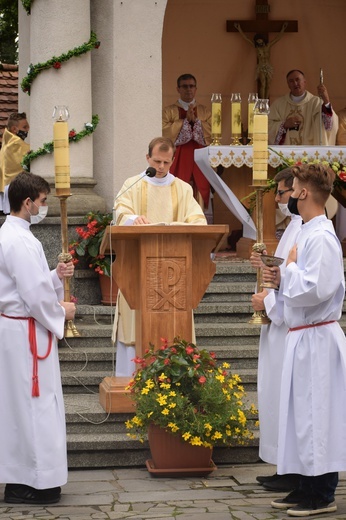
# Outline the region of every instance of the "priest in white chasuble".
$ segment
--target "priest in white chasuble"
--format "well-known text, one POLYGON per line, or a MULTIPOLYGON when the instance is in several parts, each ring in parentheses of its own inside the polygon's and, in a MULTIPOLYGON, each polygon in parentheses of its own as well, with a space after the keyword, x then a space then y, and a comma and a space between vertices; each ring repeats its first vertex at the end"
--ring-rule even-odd
POLYGON ((298 146, 303 145, 317 146, 322 145, 335 145, 336 136, 338 129, 338 118, 333 109, 330 101, 328 92, 324 84, 320 83, 317 88, 318 97, 306 90, 306 80, 303 72, 299 70, 292 70, 286 76, 287 82, 290 92, 284 96, 277 99, 273 102, 270 108, 269 121, 269 134, 268 136, 269 144, 298 146))
MULTIPOLYGON (((192 188, 189 184, 174 176, 169 171, 174 159, 175 146, 169 138, 159 137, 151 140, 146 158, 150 167, 156 170, 155 177, 150 177, 144 173, 127 179, 115 200, 114 206, 115 220, 115 225, 145 225, 159 223, 164 223, 168 224, 175 223, 195 225, 207 225, 206 219, 201 207, 194 198, 192 188)), ((112 340, 117 343, 116 367, 116 376, 131 376, 136 367, 133 361, 135 357, 135 312, 130 309, 124 297, 119 290, 112 340)))

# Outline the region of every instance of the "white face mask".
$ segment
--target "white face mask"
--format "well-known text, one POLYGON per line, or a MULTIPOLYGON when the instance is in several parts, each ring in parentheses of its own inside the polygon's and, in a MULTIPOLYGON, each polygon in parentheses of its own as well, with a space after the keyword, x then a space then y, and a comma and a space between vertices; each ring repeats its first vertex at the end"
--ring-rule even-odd
POLYGON ((41 222, 46 216, 48 212, 48 206, 39 206, 39 207, 32 201, 35 206, 39 208, 38 209, 39 213, 37 215, 33 215, 28 211, 30 215, 30 223, 33 224, 37 224, 41 222))
POLYGON ((286 202, 286 204, 280 203, 278 203, 278 206, 281 212, 286 216, 291 217, 292 215, 288 209, 288 206, 286 202))

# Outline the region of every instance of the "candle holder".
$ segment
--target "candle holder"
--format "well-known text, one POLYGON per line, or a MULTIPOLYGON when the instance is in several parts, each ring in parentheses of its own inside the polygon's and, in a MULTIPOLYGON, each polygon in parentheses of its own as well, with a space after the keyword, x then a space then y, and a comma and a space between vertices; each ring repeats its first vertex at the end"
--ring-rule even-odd
MULTIPOLYGON (((54 151, 55 181, 56 195, 59 199, 60 205, 61 222, 62 252, 58 257, 59 262, 68 262, 72 260, 72 257, 68 250, 68 230, 67 209, 66 202, 68 197, 71 196, 70 189, 70 166, 69 149, 68 126, 67 121, 69 118, 69 112, 67 106, 54 106, 53 117, 54 121, 53 135, 54 133, 54 151)), ((80 335, 72 320, 65 321, 64 337, 78 337, 80 335)), ((70 290, 70 278, 64 278, 64 301, 69 303, 71 299, 70 290)))
POLYGON ((249 93, 248 98, 248 138, 249 140, 247 144, 252 146, 253 142, 253 133, 254 115, 254 111, 255 105, 258 99, 258 94, 256 93, 249 93))
POLYGON ((211 98, 212 108, 212 124, 211 137, 212 139, 211 146, 221 146, 221 140, 222 134, 221 136, 222 120, 221 112, 222 102, 222 97, 220 93, 213 93, 211 98))
POLYGON ((237 146, 243 144, 240 142, 241 136, 241 97, 240 93, 232 93, 231 98, 231 129, 232 141, 231 146, 237 146))

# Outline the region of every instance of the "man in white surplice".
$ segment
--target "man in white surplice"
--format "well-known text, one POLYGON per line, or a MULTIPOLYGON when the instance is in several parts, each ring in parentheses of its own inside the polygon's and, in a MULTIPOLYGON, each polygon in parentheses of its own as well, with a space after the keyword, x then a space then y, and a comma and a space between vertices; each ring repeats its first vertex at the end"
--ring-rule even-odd
POLYGON ((341 248, 331 221, 325 215, 325 203, 332 189, 335 175, 331 169, 321 164, 306 164, 292 168, 294 179, 293 186, 294 190, 288 202, 288 208, 291 213, 301 215, 303 223, 295 244, 288 254, 286 269, 283 277, 278 268, 263 268, 264 281, 273 281, 279 285, 276 306, 282 307, 284 320, 289 330, 287 334, 281 384, 277 468, 279 474, 296 473, 301 475, 299 489, 292 492, 286 497, 272 501, 273 508, 287 509, 288 516, 305 516, 333 512, 337 509, 334 499, 335 491, 338 481, 338 471, 346 471, 346 445, 345 441, 346 421, 346 338, 338 322, 341 316, 345 292, 344 268, 341 248))
MULTIPOLYGON (((255 311, 265 310, 271 320, 270 324, 261 326, 258 366, 258 381, 257 385, 260 431, 259 455, 263 461, 277 465, 277 450, 281 377, 285 346, 285 341, 288 329, 281 316, 277 317, 277 309, 274 289, 264 289, 252 296, 252 303, 255 311)), ((274 179, 278 184, 275 199, 281 211, 285 216, 289 216, 291 220, 284 232, 276 249, 275 256, 286 259, 291 248, 295 243, 302 224, 301 216, 289 214, 287 203, 292 192, 293 176, 291 168, 287 168, 277 173, 274 179)), ((261 476, 256 478, 267 490, 282 491, 289 491, 295 488, 298 482, 299 476, 295 475, 280 475, 276 474, 269 477, 261 476)), ((250 259, 253 267, 263 267, 263 263, 259 261, 260 257, 257 253, 253 253, 250 259)), ((280 267, 283 274, 287 262, 283 262, 280 267)))
MULTIPOLYGON (((161 222, 170 223, 176 222, 189 224, 206 225, 206 219, 201 207, 194 198, 191 186, 187 183, 169 173, 169 169, 173 162, 175 149, 173 142, 169 138, 159 137, 153 139, 150 143, 146 158, 149 165, 157 171, 155 177, 144 176, 146 172, 126 180, 115 200, 114 209, 115 225, 144 225, 161 222)), ((119 290, 112 340, 117 344, 116 365, 116 376, 131 376, 136 367, 133 361, 135 357, 135 312, 130 309, 124 297, 119 290)))
POLYGON ((56 269, 50 272, 41 243, 34 236, 30 230, 30 224, 37 223, 44 217, 48 209, 46 201, 50 189, 47 180, 31 173, 21 172, 11 181, 8 193, 11 210, 0 230, 0 409, 1 424, 0 431, 0 482, 5 484, 5 502, 13 503, 42 504, 59 502, 61 487, 67 480, 66 430, 63 398, 56 337, 63 338, 65 319, 74 319, 75 304, 63 301, 63 278, 72 276, 74 268, 71 262, 65 264, 59 263, 56 269))

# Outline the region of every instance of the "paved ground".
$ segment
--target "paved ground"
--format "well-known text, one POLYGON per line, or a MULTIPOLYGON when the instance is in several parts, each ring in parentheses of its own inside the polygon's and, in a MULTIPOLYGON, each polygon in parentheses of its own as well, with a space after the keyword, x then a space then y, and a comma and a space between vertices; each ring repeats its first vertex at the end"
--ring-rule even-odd
MULTIPOLYGON (((273 469, 270 465, 258 464, 254 465, 222 466, 207 478, 162 478, 152 477, 146 469, 87 470, 70 472, 68 484, 63 488, 63 496, 60 503, 53 506, 29 506, 25 505, 10 507, 0 499, 0 520, 20 520, 29 519, 52 520, 60 519, 69 520, 125 519, 138 520, 152 519, 159 520, 251 520, 275 520, 291 518, 284 512, 272 509, 270 505, 271 500, 285 495, 267 492, 256 483, 255 477, 260 474, 273 474, 273 469)), ((319 515, 311 518, 325 518, 346 520, 346 472, 340 475, 340 482, 337 492, 338 512, 327 515, 319 515)), ((0 485, 0 497, 3 496, 4 485, 0 485)))

